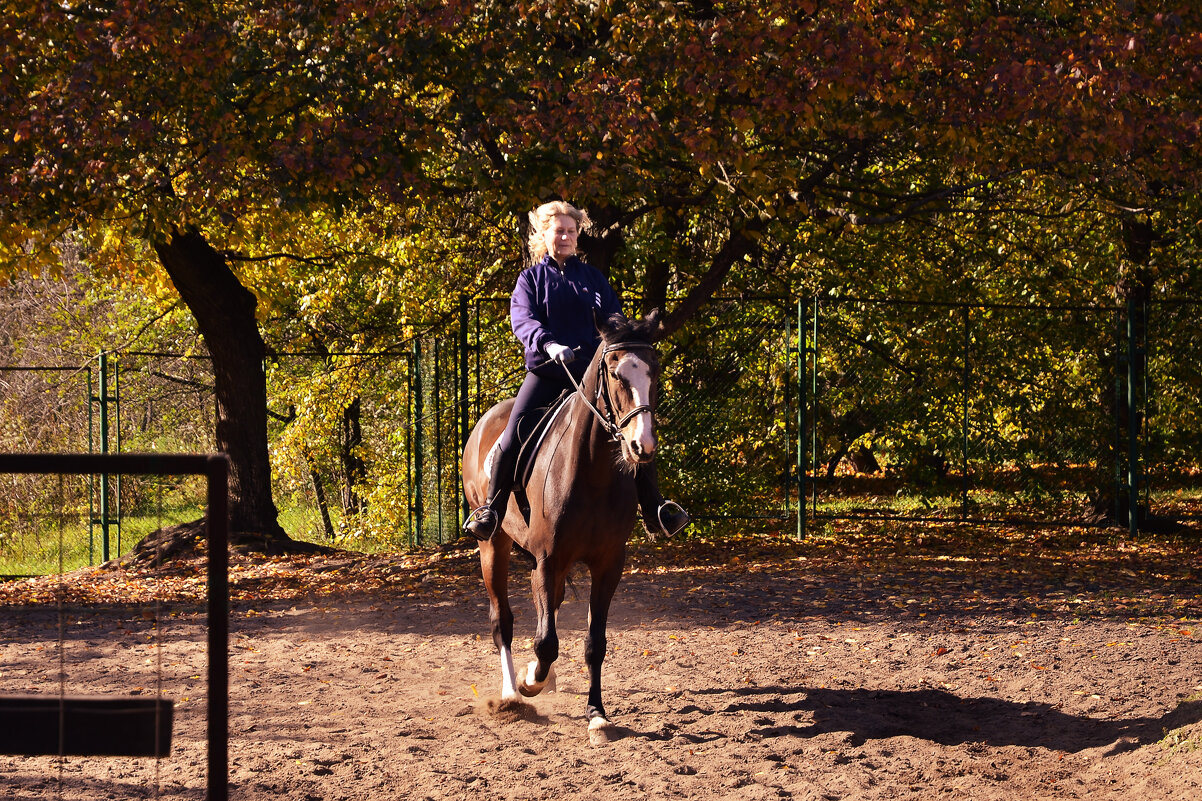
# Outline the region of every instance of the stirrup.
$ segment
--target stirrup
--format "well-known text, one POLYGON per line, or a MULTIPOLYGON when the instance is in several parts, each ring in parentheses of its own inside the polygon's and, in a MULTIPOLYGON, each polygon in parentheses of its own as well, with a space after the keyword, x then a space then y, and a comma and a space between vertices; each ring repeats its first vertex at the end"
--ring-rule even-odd
POLYGON ((659 506, 657 510, 657 518, 661 531, 669 538, 673 537, 689 525, 691 519, 687 512, 676 502, 669 500, 664 500, 659 506), (665 518, 665 509, 669 512, 670 517, 679 517, 678 524, 674 528, 670 528, 665 518), (671 513, 674 508, 676 514, 671 513))
POLYGON ((495 534, 500 522, 499 516, 487 504, 474 509, 463 524, 462 531, 480 541, 488 541, 495 534))

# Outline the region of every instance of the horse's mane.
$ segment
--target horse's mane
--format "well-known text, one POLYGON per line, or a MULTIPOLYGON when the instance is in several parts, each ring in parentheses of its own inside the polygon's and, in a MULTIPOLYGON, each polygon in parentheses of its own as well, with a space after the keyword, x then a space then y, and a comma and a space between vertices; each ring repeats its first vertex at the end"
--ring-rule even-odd
POLYGON ((654 342, 658 337, 660 330, 660 315, 658 309, 653 311, 646 317, 631 320, 620 314, 611 315, 602 328, 601 335, 605 344, 610 345, 631 342, 654 342))

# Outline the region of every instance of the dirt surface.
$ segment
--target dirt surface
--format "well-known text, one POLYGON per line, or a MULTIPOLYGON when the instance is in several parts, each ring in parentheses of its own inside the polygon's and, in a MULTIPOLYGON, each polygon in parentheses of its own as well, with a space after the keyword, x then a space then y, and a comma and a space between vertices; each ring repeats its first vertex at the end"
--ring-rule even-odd
MULTIPOLYGON (((561 611, 558 689, 516 709, 495 709, 500 679, 473 549, 453 549, 430 556, 237 559, 232 573, 230 758, 231 797, 238 799, 779 799, 1189 799, 1202 793, 1202 566, 1196 537, 1128 545, 1095 533, 969 537, 951 528, 940 535, 869 533, 800 544, 760 539, 636 548, 613 609, 605 676, 607 708, 618 728, 612 742, 590 745, 584 715, 587 679, 582 657, 588 578, 581 574, 561 611)), ((164 759, 0 757, 0 796, 10 799, 203 798, 205 775, 204 617, 196 601, 204 587, 193 568, 179 564, 153 575, 97 571, 0 587, 0 693, 59 693, 70 693, 162 694, 177 701, 172 755, 164 759)), ((529 660, 533 618, 524 572, 515 578, 518 659, 529 660)))

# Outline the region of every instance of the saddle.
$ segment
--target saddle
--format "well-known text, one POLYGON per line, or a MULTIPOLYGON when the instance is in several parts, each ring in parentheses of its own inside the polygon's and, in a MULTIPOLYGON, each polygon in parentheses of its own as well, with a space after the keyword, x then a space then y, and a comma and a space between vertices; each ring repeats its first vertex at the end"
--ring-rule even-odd
MULTIPOLYGON (((550 405, 534 410, 520 421, 516 432, 518 453, 515 462, 515 471, 512 491, 525 520, 529 524, 530 509, 526 493, 526 486, 541 447, 552 424, 566 407, 568 399, 575 393, 569 389, 563 391, 550 405)), ((491 476, 497 461, 499 442, 494 444, 485 460, 486 472, 491 476)))

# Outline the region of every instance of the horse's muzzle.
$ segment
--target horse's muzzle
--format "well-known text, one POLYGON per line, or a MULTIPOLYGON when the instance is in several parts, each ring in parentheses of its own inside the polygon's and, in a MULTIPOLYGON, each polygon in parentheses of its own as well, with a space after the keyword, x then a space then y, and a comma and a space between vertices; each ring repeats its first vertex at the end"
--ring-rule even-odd
POLYGON ((624 440, 626 454, 629 461, 639 464, 645 464, 651 462, 654 458, 656 447, 656 442, 653 436, 647 443, 640 439, 628 439, 624 440))

